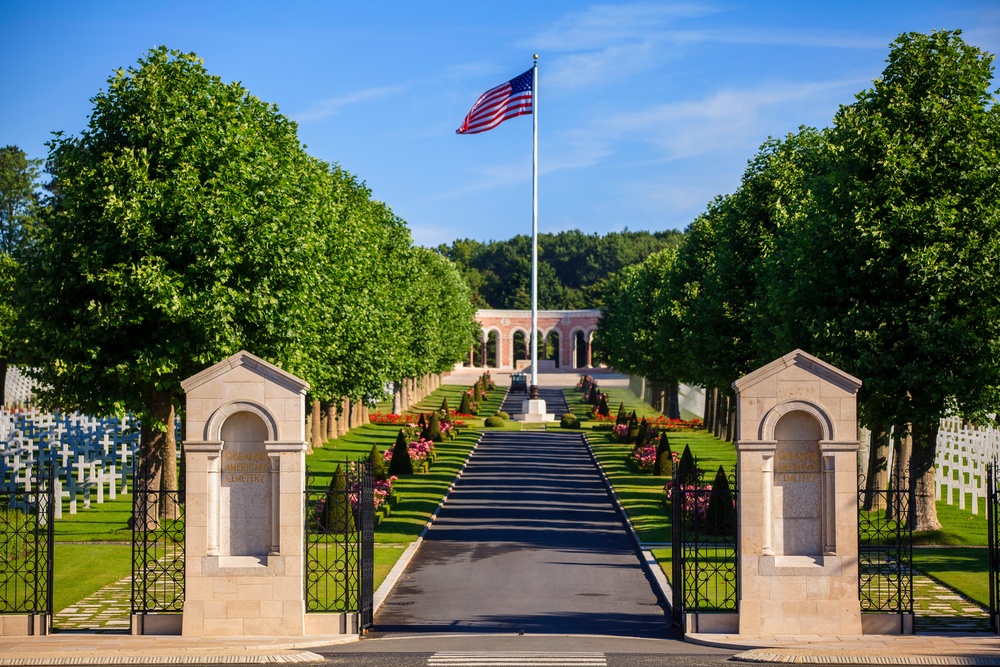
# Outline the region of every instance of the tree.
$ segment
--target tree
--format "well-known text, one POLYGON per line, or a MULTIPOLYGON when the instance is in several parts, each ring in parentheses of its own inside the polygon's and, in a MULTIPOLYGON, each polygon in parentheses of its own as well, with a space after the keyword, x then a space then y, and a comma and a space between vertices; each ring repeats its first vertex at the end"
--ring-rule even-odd
POLYGON ((198 57, 158 47, 144 56, 135 67, 117 71, 94 99, 88 126, 77 138, 58 135, 49 144, 48 172, 52 175, 52 205, 40 221, 37 237, 27 252, 23 299, 32 317, 26 321, 27 359, 45 386, 47 400, 101 414, 130 411, 142 419, 142 459, 152 488, 175 487, 173 419, 183 395, 180 381, 244 347, 294 372, 308 371, 313 351, 307 329, 295 325, 309 319, 320 249, 315 230, 323 168, 303 152, 293 123, 241 87, 208 74, 198 57))
POLYGON ((883 75, 837 113, 829 138, 828 169, 811 180, 812 194, 783 255, 781 272, 792 278, 786 310, 815 344, 813 349, 865 382, 859 393, 859 419, 875 431, 895 424, 897 435, 912 434, 910 473, 917 499, 915 530, 938 529, 934 488, 934 457, 938 422, 950 413, 981 421, 998 404, 1000 383, 1000 271, 1000 208, 997 201, 1000 113, 990 92, 993 57, 965 43, 956 31, 927 34, 907 33, 894 40, 883 75))
POLYGON ((39 213, 39 199, 36 189, 41 161, 28 158, 26 154, 16 146, 0 147, 0 404, 7 403, 4 391, 9 358, 13 350, 14 326, 19 315, 18 301, 15 297, 15 289, 20 273, 20 257, 39 213))

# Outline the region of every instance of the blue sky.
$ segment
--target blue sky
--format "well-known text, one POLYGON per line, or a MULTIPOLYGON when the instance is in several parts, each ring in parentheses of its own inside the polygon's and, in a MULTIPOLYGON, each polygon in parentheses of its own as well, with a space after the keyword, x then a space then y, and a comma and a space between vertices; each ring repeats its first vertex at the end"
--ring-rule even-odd
POLYGON ((539 53, 539 229, 545 233, 577 228, 587 233, 685 228, 714 196, 734 190, 748 160, 767 137, 784 135, 803 125, 824 126, 882 71, 890 42, 901 32, 961 28, 968 42, 994 53, 1000 51, 1000 5, 993 0, 878 2, 587 2, 550 0, 492 2, 429 0, 345 2, 38 2, 0 0, 0 83, 5 92, 0 108, 0 145, 17 144, 33 157, 44 157, 50 131, 80 132, 85 126, 93 97, 116 68, 132 66, 145 51, 157 45, 198 53, 210 72, 244 87, 298 122, 299 136, 311 155, 340 164, 363 180, 408 223, 417 244, 432 246, 459 238, 502 239, 531 231, 531 116, 516 118, 487 133, 462 136, 453 133, 480 93, 530 68, 532 53, 539 53))

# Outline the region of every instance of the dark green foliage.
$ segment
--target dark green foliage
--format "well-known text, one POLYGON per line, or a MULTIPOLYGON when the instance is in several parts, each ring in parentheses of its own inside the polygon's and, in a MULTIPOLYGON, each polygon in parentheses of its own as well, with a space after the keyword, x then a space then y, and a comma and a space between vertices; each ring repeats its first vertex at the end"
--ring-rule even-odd
POLYGON ((449 409, 447 397, 445 397, 442 402, 440 410, 443 416, 446 417, 450 416, 450 409, 449 409))
POLYGON ((660 434, 657 446, 656 462, 654 469, 654 475, 658 476, 673 477, 673 468, 672 451, 669 442, 668 436, 666 430, 660 434))
POLYGON ((505 420, 509 420, 510 416, 507 412, 503 411, 498 411, 495 416, 498 416, 505 420))
POLYGON ((472 401, 476 404, 480 404, 483 400, 483 392, 481 382, 477 381, 474 386, 473 391, 472 401))
POLYGON ((640 448, 646 445, 650 435, 650 426, 645 416, 640 422, 634 445, 636 448, 640 448))
POLYGON ((604 417, 610 417, 610 410, 607 401, 607 394, 601 394, 597 409, 597 414, 604 417))
POLYGON ((639 423, 635 411, 633 410, 629 418, 628 423, 629 428, 626 440, 626 444, 634 444, 639 434, 639 423))
POLYGON ((388 475, 393 476, 410 475, 414 473, 413 465, 409 454, 408 443, 403 430, 400 429, 394 446, 389 468, 388 475))
POLYGON ((591 385, 587 401, 591 405, 597 406, 599 402, 599 394, 596 382, 591 385))
MULTIPOLYGON (((602 307, 603 287, 610 276, 658 251, 679 245, 682 235, 672 230, 660 232, 632 231, 613 232, 603 236, 574 231, 538 234, 539 309, 568 309, 602 307)), ((473 290, 473 302, 479 307, 530 309, 531 237, 524 234, 507 240, 485 243, 468 239, 456 240, 450 245, 440 245, 437 250, 457 264, 473 290)))
POLYGON ((427 434, 426 439, 439 444, 443 439, 440 427, 440 419, 438 413, 434 412, 430 417, 427 429, 427 434))
POLYGON ((584 376, 582 382, 581 387, 581 391, 584 396, 589 396, 592 386, 593 382, 590 376, 584 376))
POLYGON ((463 392, 461 402, 459 407, 458 412, 462 414, 475 414, 472 409, 470 397, 469 397, 468 393, 463 392))
POLYGON ((732 492, 726 475, 722 466, 720 465, 713 483, 706 514, 705 524, 706 532, 716 535, 733 535, 736 527, 736 511, 732 492))
POLYGON ((378 450, 377 445, 373 445, 369 456, 372 466, 374 478, 377 480, 385 480, 387 476, 384 458, 378 450))
POLYGON ((689 446, 686 444, 675 472, 675 479, 678 484, 685 485, 697 485, 699 474, 694 458, 689 446))
POLYGON ((626 424, 628 420, 628 416, 625 410, 624 402, 620 402, 616 418, 616 425, 626 424))
POLYGON ((487 417, 484 421, 484 425, 487 427, 503 427, 506 421, 501 417, 495 415, 487 417))
POLYGON ((578 418, 573 413, 567 413, 563 414, 560 420, 560 427, 570 429, 575 429, 580 428, 580 423, 578 418))
POLYGON ((353 513, 348 498, 346 473, 342 466, 338 464, 328 489, 325 500, 323 511, 323 526, 329 534, 354 532, 356 530, 353 513))

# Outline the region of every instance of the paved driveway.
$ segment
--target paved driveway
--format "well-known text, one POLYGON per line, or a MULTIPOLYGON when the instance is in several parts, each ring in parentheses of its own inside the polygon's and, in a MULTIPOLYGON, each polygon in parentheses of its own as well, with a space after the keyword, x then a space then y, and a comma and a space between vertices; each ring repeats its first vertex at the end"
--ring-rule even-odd
POLYGON ((645 637, 669 637, 669 623, 641 566, 628 535, 600 479, 580 434, 555 431, 487 432, 453 492, 400 581, 375 618, 376 632, 503 632, 591 634, 645 637))

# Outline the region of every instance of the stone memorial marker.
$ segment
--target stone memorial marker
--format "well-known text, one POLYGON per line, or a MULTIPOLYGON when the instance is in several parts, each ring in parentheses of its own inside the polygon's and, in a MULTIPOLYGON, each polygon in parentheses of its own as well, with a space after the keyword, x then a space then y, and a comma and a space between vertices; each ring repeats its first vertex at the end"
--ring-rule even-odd
POLYGON ((739 633, 747 635, 862 634, 858 572, 857 439, 856 397, 861 381, 798 349, 736 381, 737 417, 736 444, 740 493, 739 512, 739 633))
POLYGON ((185 597, 182 633, 187 636, 252 635, 302 635, 306 633, 304 589, 304 537, 305 403, 308 384, 247 352, 240 352, 181 383, 186 393, 187 418, 184 448, 186 460, 186 542, 185 597))

